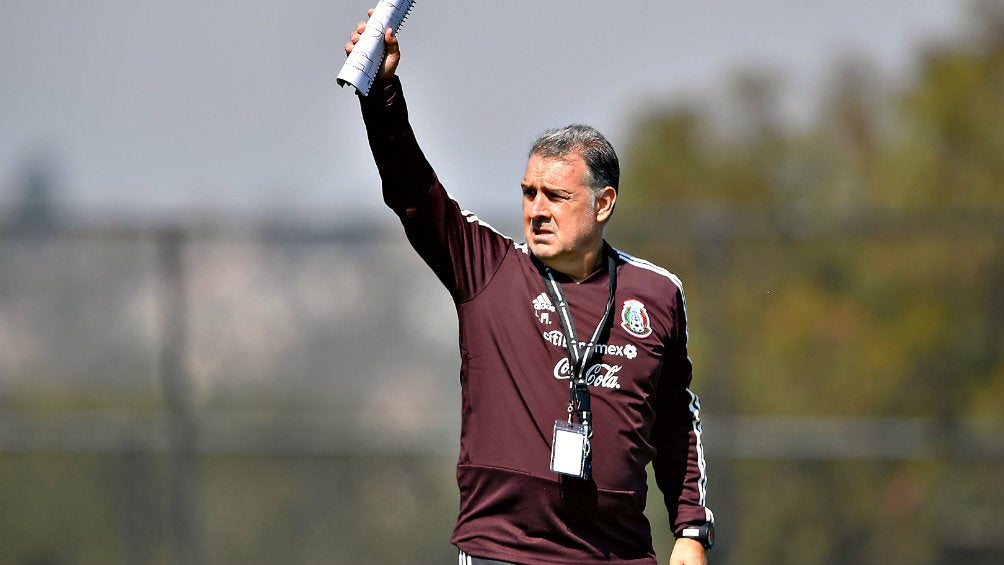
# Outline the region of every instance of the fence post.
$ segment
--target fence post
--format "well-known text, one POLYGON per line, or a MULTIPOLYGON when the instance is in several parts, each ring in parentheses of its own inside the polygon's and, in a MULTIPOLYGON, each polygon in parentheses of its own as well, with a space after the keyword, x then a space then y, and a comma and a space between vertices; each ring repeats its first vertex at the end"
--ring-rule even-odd
POLYGON ((204 555, 201 534, 201 512, 199 506, 198 430, 193 405, 192 385, 185 361, 188 343, 188 311, 186 273, 183 258, 186 242, 185 232, 179 228, 162 230, 157 237, 161 285, 160 294, 162 331, 161 378, 166 411, 170 445, 168 524, 173 555, 178 565, 202 565, 204 555))

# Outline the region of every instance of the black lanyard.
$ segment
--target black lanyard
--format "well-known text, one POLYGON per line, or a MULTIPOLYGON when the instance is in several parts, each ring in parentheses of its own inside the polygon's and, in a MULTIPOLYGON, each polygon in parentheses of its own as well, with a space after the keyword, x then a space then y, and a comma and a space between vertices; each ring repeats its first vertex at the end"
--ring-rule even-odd
POLYGON ((569 406, 569 423, 571 423, 572 413, 575 412, 588 440, 592 435, 590 401, 587 379, 587 373, 590 367, 589 363, 595 351, 597 341, 607 323, 613 309, 616 284, 616 265, 613 257, 608 255, 609 290, 605 311, 588 342, 580 349, 570 309, 564 294, 550 267, 543 266, 544 281, 550 296, 557 309, 566 344, 566 349, 570 366, 569 406))

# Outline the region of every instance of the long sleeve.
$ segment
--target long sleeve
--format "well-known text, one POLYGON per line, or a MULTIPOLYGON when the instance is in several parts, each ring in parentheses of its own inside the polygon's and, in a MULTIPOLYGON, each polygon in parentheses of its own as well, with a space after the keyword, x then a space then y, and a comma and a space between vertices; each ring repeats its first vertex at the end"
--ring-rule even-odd
POLYGON ((389 79, 376 81, 367 97, 360 96, 360 104, 370 146, 381 178, 384 202, 399 216, 411 244, 457 301, 462 302, 477 294, 491 280, 505 255, 512 249, 512 242, 478 219, 473 213, 464 210, 449 196, 420 148, 408 120, 408 112, 400 81, 396 76, 389 79))
POLYGON ((692 378, 692 365, 687 352, 686 315, 682 290, 679 290, 674 310, 675 330, 666 346, 664 363, 656 403, 656 421, 653 431, 653 440, 656 450, 653 466, 657 483, 663 494, 674 533, 678 534, 685 526, 702 524, 714 520, 712 512, 706 507, 707 480, 700 414, 700 403, 696 394, 689 388, 692 378))
POLYGON ((399 78, 395 76, 390 79, 375 81, 369 96, 359 96, 363 119, 366 126, 368 140, 382 181, 383 197, 386 204, 403 218, 416 214, 415 208, 421 204, 427 196, 430 189, 438 183, 435 173, 421 150, 408 120, 408 112, 399 78))

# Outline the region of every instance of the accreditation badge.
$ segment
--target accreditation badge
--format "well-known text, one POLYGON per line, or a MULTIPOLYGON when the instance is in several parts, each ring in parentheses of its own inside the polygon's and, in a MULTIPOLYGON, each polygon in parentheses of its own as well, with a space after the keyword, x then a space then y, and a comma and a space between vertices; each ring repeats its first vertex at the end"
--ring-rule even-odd
POLYGON ((588 443, 585 428, 579 423, 571 423, 561 420, 555 420, 550 467, 552 471, 562 474, 586 479, 586 468, 585 464, 588 450, 588 443))

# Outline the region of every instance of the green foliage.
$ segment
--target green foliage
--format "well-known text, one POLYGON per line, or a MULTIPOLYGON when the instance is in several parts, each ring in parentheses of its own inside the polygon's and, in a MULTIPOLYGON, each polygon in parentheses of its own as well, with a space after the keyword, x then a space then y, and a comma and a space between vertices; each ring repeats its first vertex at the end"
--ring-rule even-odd
MULTIPOLYGON (((976 6, 978 31, 966 39, 926 49, 910 82, 892 88, 858 61, 841 65, 817 116, 807 124, 787 126, 777 118, 776 89, 769 75, 748 74, 736 82, 737 107, 724 114, 737 117, 722 124, 721 111, 689 105, 661 107, 640 118, 625 157, 625 191, 610 235, 620 246, 668 267, 683 278, 687 293, 696 386, 708 414, 803 417, 924 418, 942 425, 947 443, 928 460, 891 462, 740 461, 729 474, 735 500, 712 499, 721 520, 737 533, 730 559, 737 563, 868 563, 999 562, 1004 553, 998 534, 966 521, 976 534, 963 542, 944 530, 968 503, 980 508, 983 518, 999 525, 1004 516, 1000 482, 1001 459, 967 461, 963 477, 950 448, 970 438, 959 422, 993 423, 998 431, 1004 418, 1004 155, 1004 4, 986 1, 976 6)), ((716 470, 733 464, 711 459, 712 498, 716 470)))
POLYGON ((205 535, 211 541, 209 563, 300 563, 304 564, 357 563, 437 563, 456 558, 449 541, 458 501, 453 475, 453 462, 446 458, 346 455, 331 457, 285 459, 281 457, 213 457, 207 475, 205 515, 209 518, 205 535))
MULTIPOLYGON (((726 301, 728 332, 744 373, 736 409, 752 413, 802 413, 938 415, 964 413, 980 387, 991 386, 1000 375, 1004 269, 1001 226, 1004 218, 1004 33, 997 32, 974 42, 928 50, 914 82, 895 94, 855 67, 845 67, 817 121, 795 131, 762 117, 745 119, 738 131, 719 131, 711 117, 692 107, 659 109, 641 120, 626 155, 628 187, 611 230, 616 241, 683 274, 692 308, 704 307, 706 301, 726 301), (828 398, 825 408, 807 401, 812 398, 828 398), (906 386, 915 393, 904 403, 901 393, 906 386), (840 390, 857 390, 852 400, 840 390), (717 296, 705 296, 709 284, 717 296)), ((739 116, 766 110, 771 89, 750 77, 741 83, 739 116)), ((987 417, 1004 418, 1004 404, 981 407, 987 417)))
MULTIPOLYGON (((457 558, 448 542, 458 502, 451 458, 395 456, 281 456, 233 454, 201 458, 196 501, 200 525, 195 540, 205 546, 204 563, 280 564, 447 563, 457 558)), ((172 464, 167 455, 128 451, 120 454, 98 453, 77 455, 35 454, 4 454, 0 467, 0 563, 58 564, 97 563, 162 564, 183 562, 172 529, 172 464)))
POLYGON ((123 528, 122 517, 126 515, 126 490, 119 488, 121 477, 117 476, 118 462, 105 457, 56 454, 30 454, 19 456, 4 454, 0 460, 0 540, 0 563, 96 563, 119 562, 125 551, 119 531, 123 528))

